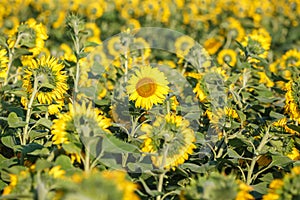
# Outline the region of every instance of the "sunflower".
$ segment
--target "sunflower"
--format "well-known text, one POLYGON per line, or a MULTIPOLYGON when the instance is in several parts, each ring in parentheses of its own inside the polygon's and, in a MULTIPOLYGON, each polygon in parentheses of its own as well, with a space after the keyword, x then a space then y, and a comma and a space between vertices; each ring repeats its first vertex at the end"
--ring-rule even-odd
POLYGON ((287 122, 288 124, 288 120, 285 116, 284 118, 282 118, 274 122, 273 121, 273 125, 276 127, 279 127, 280 129, 280 127, 284 129, 287 133, 293 134, 297 134, 298 133, 294 130, 288 127, 287 122))
POLYGON ((178 37, 176 40, 174 46, 175 44, 175 51, 178 57, 183 57, 188 54, 190 49, 195 45, 195 41, 191 37, 185 35, 178 37))
POLYGON ((141 25, 139 21, 137 19, 131 18, 127 20, 126 25, 124 28, 125 31, 128 27, 129 28, 132 30, 136 29, 140 29, 141 25))
POLYGON ((196 139, 193 130, 189 126, 189 121, 185 120, 182 116, 178 116, 174 114, 168 114, 164 117, 157 117, 152 125, 146 124, 143 125, 141 130, 147 134, 140 136, 140 138, 144 140, 141 151, 151 153, 156 155, 151 156, 153 163, 156 167, 168 169, 173 168, 183 163, 187 160, 189 155, 193 153, 193 151, 196 147, 194 143, 196 139))
POLYGON ((121 43, 121 38, 120 36, 116 36, 112 38, 107 42, 107 47, 109 54, 110 54, 115 57, 120 57, 121 54, 125 52, 123 52, 123 47, 121 43))
POLYGON ((295 199, 299 199, 300 193, 299 180, 300 182, 300 166, 296 166, 292 168, 290 173, 285 174, 283 178, 281 179, 275 179, 271 182, 269 186, 268 193, 264 195, 262 199, 265 200, 276 200, 295 199))
MULTIPOLYGON (((90 103, 87 107, 84 103, 82 105, 76 104, 75 109, 72 104, 69 104, 69 111, 66 113, 58 114, 58 118, 53 120, 53 124, 51 127, 51 131, 53 144, 58 145, 67 144, 73 141, 75 137, 71 134, 78 134, 76 130, 76 125, 77 119, 83 116, 87 118, 92 124, 96 124, 100 128, 107 133, 111 132, 107 129, 111 124, 111 120, 103 115, 102 111, 96 108, 92 108, 90 103)), ((75 161, 80 162, 80 158, 78 154, 74 153, 68 153, 71 157, 73 163, 75 161)))
MULTIPOLYGON (((25 23, 20 25, 19 29, 22 29, 23 37, 21 38, 21 42, 18 44, 23 44, 23 45, 28 47, 29 51, 34 55, 32 56, 37 56, 42 50, 44 48, 44 44, 48 37, 47 32, 45 25, 41 24, 42 23, 37 24, 36 20, 32 18, 29 18, 25 23), (34 45, 31 44, 33 43, 34 45)), ((16 30, 13 34, 12 33, 8 39, 8 43, 10 48, 13 48, 15 44, 16 40, 16 36, 18 33, 18 29, 14 29, 16 30)))
POLYGON ((75 116, 77 117, 84 116, 91 120, 93 120, 99 127, 105 131, 105 132, 109 133, 111 132, 107 129, 111 124, 111 120, 103 115, 102 111, 96 108, 92 108, 90 103, 87 107, 84 103, 82 105, 76 104, 75 109, 72 104, 69 104, 69 112, 61 114, 58 115, 58 119, 53 119, 53 124, 51 128, 51 132, 53 136, 52 138, 53 144, 57 144, 57 145, 66 143, 66 144, 70 142, 70 138, 68 135, 73 132, 75 131, 75 123, 74 125, 75 116))
POLYGON ((67 75, 65 75, 65 71, 62 71, 64 65, 58 62, 58 60, 52 57, 46 57, 44 56, 39 59, 35 59, 31 58, 30 60, 23 60, 23 64, 26 66, 24 78, 23 82, 23 86, 29 94, 32 93, 34 79, 37 78, 40 85, 38 87, 37 100, 42 104, 50 104, 54 101, 62 99, 68 88, 67 81, 67 75))
POLYGON ((237 55, 235 51, 231 49, 222 49, 219 53, 217 59, 218 63, 221 65, 228 64, 230 66, 235 66, 235 65, 237 61, 237 55))
POLYGON ((168 82, 163 72, 159 71, 157 68, 153 68, 147 65, 140 68, 136 70, 129 80, 126 89, 130 100, 135 101, 135 107, 141 107, 147 110, 151 109, 153 105, 164 102, 169 91, 168 82))
POLYGON ((229 17, 226 21, 225 25, 224 26, 224 34, 229 35, 230 35, 232 41, 234 41, 235 40, 241 42, 245 35, 245 31, 240 22, 240 21, 232 17, 229 17))
POLYGON ((286 98, 285 103, 285 112, 289 114, 291 119, 297 121, 299 124, 300 120, 300 110, 299 108, 300 104, 300 100, 298 94, 300 87, 300 79, 295 80, 297 81, 289 81, 286 85, 286 89, 287 91, 285 97, 286 98))
POLYGON ((106 7, 107 6, 105 1, 98 1, 92 2, 94 1, 87 3, 86 12, 86 16, 90 19, 94 20, 102 16, 106 7))
MULTIPOLYGON (((91 23, 86 23, 85 25, 85 29, 86 35, 85 35, 87 43, 88 42, 92 42, 98 44, 102 43, 101 42, 100 36, 101 32, 99 27, 98 27, 96 23, 95 23, 89 22, 91 23)), ((92 52, 90 51, 94 50, 94 47, 85 47, 85 52, 92 52)))
POLYGON ((290 159, 295 160, 300 160, 300 154, 299 150, 295 147, 293 147, 291 152, 288 154, 287 155, 290 159))
POLYGON ((300 52, 296 49, 292 49, 288 51, 282 56, 281 60, 280 65, 284 67, 289 67, 293 66, 296 67, 300 67, 300 52))
POLYGON ((144 38, 140 37, 136 38, 134 38, 133 44, 130 45, 132 45, 131 48, 136 51, 137 56, 136 54, 135 56, 134 52, 131 52, 131 54, 133 53, 135 57, 137 57, 137 60, 140 61, 140 60, 144 62, 146 60, 150 57, 151 53, 151 49, 149 44, 144 38))
POLYGON ((210 38, 205 41, 203 47, 204 45, 204 49, 210 54, 208 55, 212 55, 216 53, 223 44, 224 38, 220 36, 217 36, 219 37, 210 38))
POLYGON ((6 78, 7 74, 7 64, 9 60, 8 61, 7 53, 6 49, 1 49, 0 52, 0 78, 6 79, 7 77, 6 78))
POLYGON ((260 77, 259 83, 265 84, 268 88, 269 86, 269 88, 274 86, 275 84, 269 77, 265 72, 266 71, 261 71, 263 72, 257 72, 260 77))
POLYGON ((250 186, 239 180, 237 181, 238 185, 238 192, 235 198, 235 200, 254 200, 254 198, 249 192, 253 190, 254 189, 250 186))
POLYGON ((251 57, 251 55, 254 55, 264 59, 267 58, 268 52, 270 48, 271 42, 270 37, 268 33, 264 31, 265 32, 259 31, 253 31, 251 34, 247 35, 242 43, 243 46, 246 47, 247 50, 250 55, 249 62, 252 63, 258 63, 259 61, 260 60, 251 57))
POLYGON ((111 182, 115 183, 118 189, 118 190, 122 191, 123 195, 123 200, 138 200, 139 198, 137 194, 135 194, 135 190, 137 190, 137 185, 130 181, 126 179, 126 173, 121 171, 110 171, 106 170, 101 173, 104 178, 111 182))

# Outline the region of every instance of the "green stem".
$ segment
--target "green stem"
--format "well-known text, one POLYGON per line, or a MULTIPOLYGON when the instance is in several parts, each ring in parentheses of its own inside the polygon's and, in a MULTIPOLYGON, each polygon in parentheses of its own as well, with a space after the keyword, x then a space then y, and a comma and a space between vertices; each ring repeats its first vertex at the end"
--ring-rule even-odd
POLYGON ((125 83, 127 83, 128 77, 127 78, 128 74, 128 61, 127 52, 125 52, 125 73, 124 80, 125 78, 125 83))
MULTIPOLYGON (((164 172, 159 175, 159 180, 157 186, 157 190, 158 192, 162 192, 163 184, 164 177, 166 172, 164 172)), ((161 200, 161 195, 158 195, 156 198, 156 200, 161 200)))
POLYGON ((29 130, 28 132, 29 128, 29 124, 32 112, 32 105, 38 91, 38 80, 35 74, 34 76, 34 80, 33 91, 27 107, 26 118, 26 124, 24 128, 23 137, 22 141, 21 139, 21 144, 24 145, 26 145, 28 138, 29 130))
POLYGON ((247 182, 245 182, 249 185, 250 185, 253 179, 253 173, 255 165, 257 161, 261 156, 260 153, 263 148, 267 143, 269 139, 269 131, 270 127, 268 125, 266 132, 261 141, 257 149, 256 150, 254 149, 255 154, 251 162, 248 172, 247 177, 247 182))
POLYGON ((76 72, 74 85, 75 91, 75 93, 78 93, 78 89, 80 73, 80 63, 79 65, 80 57, 80 47, 79 34, 78 36, 79 32, 76 30, 74 30, 75 35, 75 39, 73 39, 76 55, 76 72))
POLYGON ((14 56, 15 50, 22 38, 25 34, 23 33, 24 34, 19 34, 13 47, 11 48, 13 49, 8 48, 9 54, 9 60, 8 64, 5 78, 4 83, 4 85, 7 85, 8 83, 8 79, 9 73, 12 65, 13 59, 14 61, 14 56))
POLYGON ((86 147, 85 155, 84 170, 88 175, 90 171, 90 155, 89 150, 90 152, 90 148, 89 143, 86 147))

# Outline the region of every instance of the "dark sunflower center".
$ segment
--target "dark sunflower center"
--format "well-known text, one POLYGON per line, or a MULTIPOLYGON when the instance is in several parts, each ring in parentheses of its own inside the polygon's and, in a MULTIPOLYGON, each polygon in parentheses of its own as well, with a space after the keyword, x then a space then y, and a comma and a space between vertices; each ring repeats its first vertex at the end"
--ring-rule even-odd
POLYGON ((139 95, 146 98, 152 96, 155 92, 157 88, 157 85, 153 79, 146 77, 138 81, 138 83, 136 85, 136 89, 139 95))

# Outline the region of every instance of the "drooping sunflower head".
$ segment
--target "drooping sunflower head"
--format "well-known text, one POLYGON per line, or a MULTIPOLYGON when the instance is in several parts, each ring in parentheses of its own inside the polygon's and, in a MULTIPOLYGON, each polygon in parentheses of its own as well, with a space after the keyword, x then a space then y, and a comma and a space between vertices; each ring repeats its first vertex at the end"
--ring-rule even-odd
POLYGON ((39 59, 35 59, 30 57, 23 61, 24 66, 26 66, 24 78, 23 82, 23 86, 30 95, 33 89, 33 85, 36 78, 38 82, 38 87, 37 100, 42 104, 50 104, 54 101, 62 99, 68 88, 67 81, 67 77, 63 71, 64 65, 58 62, 58 60, 52 57, 46 57, 44 56, 39 59))
POLYGON ((126 87, 127 92, 130 100, 135 101, 135 106, 139 108, 139 107, 143 108, 147 110, 151 109, 153 105, 160 104, 164 102, 169 91, 168 83, 169 83, 163 72, 159 71, 159 69, 150 67, 152 66, 143 66, 135 70, 133 74, 128 81, 128 85, 126 87))
POLYGON ((11 48, 15 45, 17 34, 23 35, 22 36, 19 45, 22 44, 22 45, 27 47, 30 52, 35 56, 39 54, 42 50, 44 48, 44 44, 48 37, 47 32, 46 26, 40 23, 38 24, 35 19, 31 18, 24 22, 26 23, 21 24, 15 32, 15 33, 11 34, 8 40, 9 47, 11 48))
POLYGON ((280 64, 282 66, 285 68, 288 67, 300 67, 300 51, 299 51, 296 49, 292 49, 288 51, 282 56, 282 58, 280 64))
POLYGON ((164 117, 157 117, 152 125, 146 124, 142 126, 142 131, 147 134, 140 136, 144 141, 142 147, 142 151, 152 153, 151 159, 156 167, 168 169, 173 168, 183 163, 187 160, 189 155, 193 153, 193 151, 196 147, 194 143, 195 139, 194 131, 189 127, 189 121, 185 120, 182 116, 172 114, 168 114, 164 117))
POLYGON ((286 103, 285 108, 285 112, 289 114, 291 119, 296 121, 300 122, 300 99, 299 95, 300 83, 300 79, 296 79, 298 80, 288 82, 286 85, 286 89, 287 91, 285 96, 286 100, 285 101, 286 103))
POLYGON ((260 57, 261 58, 267 58, 268 52, 270 48, 271 44, 271 40, 269 35, 268 32, 264 31, 254 30, 252 33, 247 35, 242 43, 243 46, 246 47, 247 50, 250 55, 249 62, 254 63, 258 63, 259 61, 260 60, 251 57, 251 55, 260 57))
MULTIPOLYGON (((110 133, 110 130, 108 129, 111 125, 111 119, 105 117, 103 113, 100 109, 96 108, 93 108, 91 103, 82 102, 81 104, 77 103, 74 104, 73 110, 74 122, 77 129, 78 130, 82 131, 81 127, 79 126, 83 125, 87 125, 91 128, 91 132, 97 129, 101 131, 103 133, 110 133)), ((79 134, 86 134, 86 132, 83 132, 79 134)))

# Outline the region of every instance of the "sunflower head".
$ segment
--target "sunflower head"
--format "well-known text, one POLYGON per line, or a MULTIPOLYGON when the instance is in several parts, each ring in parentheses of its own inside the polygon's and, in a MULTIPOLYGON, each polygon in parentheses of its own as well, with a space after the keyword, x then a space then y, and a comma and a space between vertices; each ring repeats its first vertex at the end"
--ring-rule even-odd
POLYGON ((230 66, 234 66, 236 64, 237 60, 237 58, 236 60, 237 55, 235 51, 231 49, 224 49, 220 51, 218 55, 217 60, 220 65, 228 64, 230 66))
POLYGON ((193 151, 196 147, 194 143, 195 141, 195 136, 193 130, 189 126, 189 122, 182 117, 174 114, 168 114, 164 117, 157 117, 152 125, 146 124, 142 126, 142 131, 147 134, 140 136, 144 141, 142 147, 142 151, 145 152, 152 153, 151 159, 152 159, 154 165, 159 168, 163 168, 167 169, 176 167, 184 162, 193 151))
POLYGON ((12 48, 15 44, 17 35, 21 36, 18 45, 27 47, 28 49, 32 54, 34 56, 38 55, 42 50, 44 47, 45 40, 48 38, 47 31, 46 27, 42 24, 40 23, 38 24, 35 19, 31 18, 24 23, 20 25, 19 26, 17 30, 15 30, 15 33, 11 34, 8 40, 9 47, 12 48))
POLYGON ((135 106, 139 108, 139 107, 143 108, 147 110, 151 109, 153 105, 164 102, 169 91, 168 82, 163 72, 159 71, 159 69, 148 66, 143 66, 133 72, 134 73, 129 80, 126 89, 130 100, 135 101, 135 106))
POLYGON ((33 90, 35 80, 36 78, 38 83, 38 87, 37 100, 42 104, 52 104, 52 102, 62 99, 68 88, 67 81, 67 77, 62 69, 65 68, 63 64, 59 63, 57 59, 43 56, 43 57, 39 59, 35 59, 31 57, 26 58, 22 60, 24 66, 28 66, 25 70, 25 74, 23 82, 23 86, 30 95, 33 90))
POLYGON ((252 58, 256 56, 257 56, 261 58, 267 58, 268 52, 270 48, 271 44, 271 41, 269 33, 265 31, 259 30, 254 30, 252 33, 247 35, 242 43, 242 44, 246 49, 248 55, 250 56, 249 61, 251 63, 258 63, 259 61, 258 59, 252 58))
POLYGON ((300 83, 300 79, 296 79, 295 81, 291 81, 286 84, 286 89, 287 91, 285 97, 286 99, 285 112, 289 114, 291 119, 296 121, 300 122, 300 99, 299 95, 300 83))

